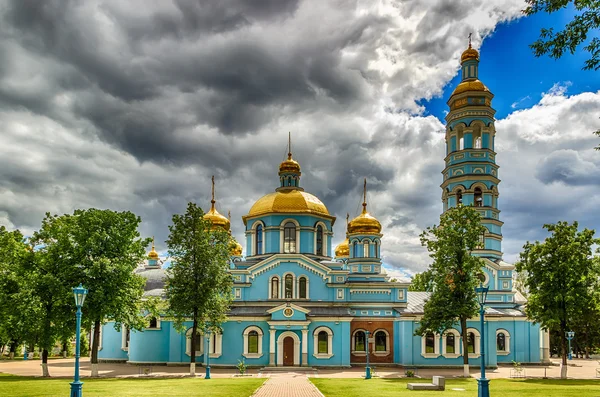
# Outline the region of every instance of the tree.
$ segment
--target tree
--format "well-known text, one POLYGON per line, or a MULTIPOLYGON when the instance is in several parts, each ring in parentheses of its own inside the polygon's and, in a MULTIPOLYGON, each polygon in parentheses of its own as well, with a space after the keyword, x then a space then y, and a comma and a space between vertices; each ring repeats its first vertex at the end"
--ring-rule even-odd
MULTIPOLYGON (((43 230, 48 232, 40 235, 40 241, 50 246, 47 260, 60 259, 61 264, 66 270, 64 283, 70 288, 82 283, 89 291, 83 307, 82 323, 87 330, 93 328, 91 361, 92 365, 92 376, 98 376, 98 352, 100 328, 107 319, 113 319, 118 330, 124 323, 131 329, 142 329, 145 320, 142 315, 142 297, 145 280, 133 272, 145 257, 145 248, 152 239, 141 239, 138 230, 141 219, 129 211, 119 212, 108 210, 89 209, 74 211, 73 215, 46 215, 43 230)), ((73 318, 75 309, 72 304, 70 313, 73 318)))
POLYGON ((600 274, 600 261, 593 256, 592 245, 600 243, 594 236, 595 231, 587 229, 578 232, 578 223, 559 222, 555 224, 547 224, 542 226, 552 234, 542 242, 526 243, 515 266, 519 272, 525 271, 527 275, 526 286, 529 292, 526 310, 527 316, 548 331, 557 331, 560 336, 562 359, 561 377, 567 378, 567 341, 565 333, 572 330, 577 325, 579 317, 590 316, 590 302, 594 301, 594 289, 598 289, 598 278, 600 274))
POLYGON ((172 259, 172 264, 167 270, 166 287, 166 296, 168 303, 167 313, 174 319, 175 327, 181 332, 185 332, 185 323, 188 318, 192 318, 192 327, 190 365, 190 374, 195 376, 195 367, 196 337, 201 327, 205 332, 220 332, 220 326, 225 321, 231 300, 232 279, 227 269, 231 242, 231 236, 222 229, 214 228, 209 220, 204 219, 204 211, 194 203, 189 203, 185 214, 172 216, 173 224, 169 226, 170 233, 167 243, 169 255, 172 259))
POLYGON ((415 274, 412 279, 411 283, 409 287, 409 291, 431 291, 432 281, 433 283, 432 277, 432 273, 429 269, 425 271, 420 273, 415 274))
POLYGON ((432 291, 424 307, 424 315, 415 334, 424 335, 429 332, 438 332, 442 333, 458 322, 460 326, 463 345, 464 375, 469 377, 467 334, 467 320, 477 314, 479 309, 475 289, 479 283, 479 276, 482 272, 483 260, 470 253, 479 246, 481 234, 487 229, 480 224, 480 215, 473 207, 460 205, 447 211, 441 215, 439 226, 428 227, 421 235, 421 242, 428 250, 433 261, 428 270, 431 278, 432 291))
MULTIPOLYGON (((524 12, 528 16, 541 12, 552 13, 567 7, 572 3, 578 13, 561 31, 555 32, 553 28, 542 28, 538 40, 530 45, 536 57, 548 54, 553 58, 558 59, 567 51, 574 55, 577 48, 588 39, 588 34, 600 28, 600 3, 596 0, 526 0, 528 5, 524 12)), ((585 62, 584 70, 600 70, 600 38, 592 34, 592 38, 583 49, 592 56, 585 62)))

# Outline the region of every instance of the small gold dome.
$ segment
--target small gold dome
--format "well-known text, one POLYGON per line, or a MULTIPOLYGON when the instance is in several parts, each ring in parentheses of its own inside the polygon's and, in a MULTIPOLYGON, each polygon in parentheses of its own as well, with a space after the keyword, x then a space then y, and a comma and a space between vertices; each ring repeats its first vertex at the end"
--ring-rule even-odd
POLYGON ((335 247, 335 258, 345 258, 349 257, 349 239, 347 238, 335 247))
POLYGON ((152 248, 150 252, 148 254, 148 259, 154 260, 158 260, 159 259, 159 255, 158 254, 155 250, 155 243, 154 238, 153 236, 152 244, 152 248))
POLYGON ((247 218, 272 213, 307 213, 324 216, 334 219, 329 213, 328 209, 318 198, 311 194, 297 189, 292 190, 282 190, 267 194, 255 202, 247 215, 243 217, 245 223, 247 218))
POLYGON ((474 60, 472 59, 479 61, 479 52, 471 47, 471 44, 469 44, 469 47, 462 53, 461 58, 461 63, 465 63, 463 62, 470 60, 474 60))
POLYGON ((210 220, 212 224, 212 229, 221 228, 227 232, 230 228, 230 222, 228 218, 222 215, 216 210, 215 205, 215 201, 213 200, 211 201, 212 205, 211 208, 204 216, 204 220, 210 220))
POLYGON ((474 91, 489 92, 489 90, 480 80, 476 79, 474 80, 469 80, 461 82, 454 90, 451 96, 452 96, 468 91, 474 91))
POLYGON ((279 174, 286 173, 294 173, 301 174, 301 169, 299 164, 297 161, 293 160, 290 153, 287 159, 280 164, 279 170, 279 174))
POLYGON ((235 238, 232 238, 232 248, 230 252, 231 255, 234 256, 242 256, 242 253, 243 249, 240 243, 235 240, 235 238))
POLYGON ((348 228, 348 233, 352 234, 356 233, 373 234, 379 234, 382 228, 380 222, 374 217, 369 214, 366 210, 366 205, 363 205, 363 212, 359 216, 355 218, 349 223, 348 228))

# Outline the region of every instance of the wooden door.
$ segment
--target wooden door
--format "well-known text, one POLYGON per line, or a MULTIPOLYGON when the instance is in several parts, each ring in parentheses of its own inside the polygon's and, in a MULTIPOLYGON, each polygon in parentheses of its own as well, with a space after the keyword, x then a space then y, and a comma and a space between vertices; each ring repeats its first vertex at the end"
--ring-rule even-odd
POLYGON ((286 366, 293 366, 294 364, 294 340, 293 338, 288 336, 284 339, 283 344, 283 365, 286 366))

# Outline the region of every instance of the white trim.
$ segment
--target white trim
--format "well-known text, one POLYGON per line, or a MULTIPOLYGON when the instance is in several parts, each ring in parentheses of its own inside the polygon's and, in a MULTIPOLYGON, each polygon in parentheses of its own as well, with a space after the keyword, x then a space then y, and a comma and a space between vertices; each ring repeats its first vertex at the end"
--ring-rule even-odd
POLYGON ((208 349, 210 358, 219 358, 222 354, 222 334, 218 333, 214 333, 213 332, 209 333, 210 336, 208 349), (213 353, 209 353, 213 351, 215 352, 213 353))
POLYGON ((344 288, 338 288, 336 292, 336 299, 339 300, 343 300, 344 298, 344 288))
MULTIPOLYGON (((191 334, 194 328, 190 327, 186 332, 185 336, 186 340, 186 349, 185 354, 189 356, 191 356, 191 334)), ((204 346, 204 339, 202 333, 197 330, 197 332, 200 337, 200 341, 199 346, 196 346, 197 351, 196 349, 195 356, 197 357, 202 355, 203 354, 204 346)))
POLYGON ((461 356, 461 347, 462 347, 460 334, 458 330, 452 328, 447 330, 442 336, 442 355, 446 358, 457 358, 461 356), (447 353, 447 334, 453 334, 455 339, 454 340, 454 353, 447 353))
POLYGON ((234 288, 234 299, 241 299, 241 288, 234 288))
POLYGON ((422 335, 421 338, 421 355, 425 358, 435 358, 439 357, 440 354, 439 349, 440 335, 437 333, 432 333, 434 336, 434 353, 427 353, 426 350, 426 335, 422 335))
POLYGON ((321 224, 323 236, 322 241, 323 248, 322 251, 321 256, 328 256, 328 252, 327 235, 328 230, 325 224, 321 221, 317 221, 315 225, 314 226, 314 231, 313 233, 314 237, 313 254, 317 256, 317 227, 321 224))
POLYGON ((283 366, 283 342, 286 337, 292 337, 294 341, 294 356, 293 360, 294 366, 300 366, 300 340, 299 336, 295 333, 291 331, 285 331, 278 337, 277 342, 277 365, 283 366))
POLYGON ((258 255, 256 251, 256 229, 260 223, 261 226, 262 224, 262 234, 263 232, 262 241, 262 252, 260 255, 264 255, 265 253, 265 245, 266 247, 265 240, 266 242, 265 233, 265 226, 263 221, 257 220, 252 224, 251 233, 251 249, 246 251, 251 251, 253 256, 254 255, 258 255))
POLYGON ((313 357, 320 359, 328 359, 333 356, 332 350, 332 346, 333 332, 328 327, 322 326, 315 329, 313 333, 313 357), (318 334, 323 331, 327 333, 328 337, 328 353, 318 353, 318 334))
POLYGON ((288 271, 282 275, 280 287, 280 299, 296 299, 296 276, 294 272, 288 271), (288 275, 292 275, 292 286, 291 297, 287 297, 285 294, 285 280, 288 275))
POLYGON ((271 314, 275 312, 283 309, 287 307, 290 307, 297 311, 299 311, 306 314, 310 312, 310 310, 294 304, 292 303, 284 303, 280 305, 267 310, 267 313, 271 314))
POLYGON ((372 353, 377 356, 386 356, 390 354, 390 338, 389 333, 386 329, 380 328, 381 329, 376 329, 373 333, 373 351, 372 353), (377 345, 376 344, 376 334, 379 332, 384 332, 386 336, 386 350, 382 351, 377 351, 376 349, 377 345))
POLYGON ((496 354, 499 355, 509 355, 510 353, 510 333, 505 329, 497 329, 496 332, 496 338, 495 342, 496 348, 496 354), (497 338, 500 333, 503 333, 505 336, 505 351, 501 351, 497 350, 497 338))
POLYGON ((474 349, 474 353, 470 353, 466 352, 467 355, 468 353, 469 358, 479 358, 480 356, 480 334, 478 330, 474 328, 468 328, 466 334, 465 332, 465 337, 467 337, 468 333, 471 332, 474 334, 475 338, 474 345, 475 343, 474 349))
POLYGON ((148 319, 148 327, 144 328, 144 331, 151 331, 160 330, 161 328, 161 323, 160 316, 153 316, 149 314, 145 317, 148 319), (150 327, 149 325, 152 318, 156 318, 157 323, 156 326, 157 327, 150 327))
POLYGON ((131 331, 125 324, 121 324, 121 336, 122 334, 121 343, 121 350, 126 351, 128 351, 131 340, 131 331), (129 334, 129 344, 127 341, 127 334, 129 334))
POLYGON ((351 353, 355 355, 366 355, 366 351, 368 344, 368 340, 366 334, 366 330, 361 328, 357 328, 359 329, 355 329, 351 336, 351 353), (357 332, 361 332, 365 333, 365 350, 361 351, 357 351, 356 349, 355 342, 355 337, 357 332))
POLYGON ((281 277, 278 275, 274 275, 269 278, 268 287, 268 300, 281 299, 281 293, 280 295, 282 281, 281 283, 281 277), (278 296, 276 297, 272 297, 272 282, 274 278, 278 278, 278 289, 277 287, 278 296))
POLYGON ((263 332, 261 328, 257 326, 249 326, 244 330, 243 335, 243 347, 244 351, 243 356, 247 358, 259 358, 263 356, 263 332), (248 339, 250 331, 256 331, 258 334, 258 349, 257 353, 249 353, 248 348, 249 350, 249 344, 248 339))
POLYGON ((292 218, 287 218, 282 221, 279 226, 280 234, 280 248, 279 252, 285 254, 296 254, 300 253, 300 225, 298 221, 292 218), (284 232, 285 226, 289 221, 295 224, 296 237, 295 246, 295 252, 284 252, 284 232))
POLYGON ((295 299, 300 299, 304 300, 304 299, 308 300, 310 299, 310 295, 309 290, 310 292, 309 283, 310 285, 310 280, 308 276, 304 274, 302 274, 297 277, 297 286, 296 284, 297 298, 295 299), (300 298, 300 279, 303 278, 306 280, 306 297, 304 298, 300 298))

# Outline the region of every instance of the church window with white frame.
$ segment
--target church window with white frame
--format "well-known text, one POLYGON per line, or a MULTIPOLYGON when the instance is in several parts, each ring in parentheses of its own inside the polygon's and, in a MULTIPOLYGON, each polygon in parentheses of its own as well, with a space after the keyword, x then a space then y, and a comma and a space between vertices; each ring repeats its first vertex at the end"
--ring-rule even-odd
POLYGON ((496 332, 496 351, 498 355, 506 355, 510 354, 510 336, 509 332, 503 329, 498 329, 496 332))
POLYGON ((243 356, 247 358, 258 358, 262 357, 263 353, 262 351, 263 347, 263 332, 261 328, 256 326, 250 326, 244 330, 243 337, 244 351, 243 356))
POLYGON ((314 330, 313 336, 314 340, 313 341, 314 352, 313 354, 315 358, 329 358, 333 355, 332 351, 333 343, 333 332, 327 327, 319 327, 314 330))

